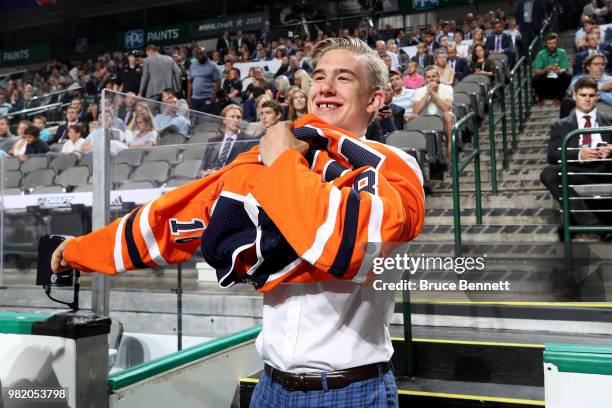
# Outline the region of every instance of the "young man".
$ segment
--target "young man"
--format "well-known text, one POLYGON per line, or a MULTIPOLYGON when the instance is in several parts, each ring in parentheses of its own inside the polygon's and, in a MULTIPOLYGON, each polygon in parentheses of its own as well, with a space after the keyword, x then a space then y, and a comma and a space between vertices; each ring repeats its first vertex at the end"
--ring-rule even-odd
POLYGON ((413 61, 410 61, 407 66, 407 70, 406 74, 403 79, 403 83, 405 88, 412 89, 417 89, 424 85, 425 81, 423 76, 418 73, 417 63, 413 61))
POLYGON ((416 55, 411 58, 411 61, 416 63, 418 68, 424 69, 426 67, 434 63, 433 56, 427 53, 427 46, 425 42, 419 42, 417 46, 417 51, 416 55))
MULTIPOLYGON (((548 189, 555 200, 560 201, 562 194, 560 168, 561 151, 559 149, 565 136, 573 130, 579 129, 612 126, 612 115, 597 111, 596 106, 598 99, 598 83, 589 77, 583 77, 575 83, 572 96, 576 104, 575 112, 568 116, 553 123, 550 132, 550 140, 548 150, 548 165, 542 172, 540 176, 541 181, 548 189)), ((570 176, 570 184, 612 183, 612 177, 604 174, 596 175, 596 173, 612 173, 612 167, 609 161, 603 161, 612 154, 612 137, 608 134, 591 134, 573 138, 568 145, 568 156, 568 160, 581 160, 568 164, 568 173, 575 173, 570 176)), ((609 224, 609 220, 604 219, 605 213, 593 213, 585 201, 577 199, 578 194, 570 187, 571 209, 579 211, 570 213, 575 223, 585 226, 594 225, 609 224)), ((602 239, 608 241, 612 240, 612 233, 602 234, 602 239)))
MULTIPOLYGON (((368 124, 384 103, 384 88, 388 80, 387 68, 374 51, 356 38, 331 38, 319 42, 313 54, 313 81, 308 97, 309 115, 300 120, 292 133, 290 122, 282 122, 269 128, 259 145, 213 175, 174 190, 108 226, 85 236, 66 241, 53 254, 52 265, 54 271, 73 265, 85 270, 98 270, 111 274, 133 267, 121 230, 130 227, 134 229, 160 216, 159 222, 151 224, 157 245, 152 254, 138 233, 127 237, 139 239, 140 260, 152 265, 162 261, 173 263, 185 261, 201 244, 204 249, 218 244, 211 240, 218 228, 227 228, 228 217, 224 209, 233 209, 249 224, 254 237, 257 223, 271 221, 279 232, 275 241, 288 246, 281 256, 295 252, 295 261, 273 277, 283 282, 263 292, 263 329, 255 344, 266 366, 251 399, 251 407, 284 407, 298 404, 305 407, 397 407, 397 388, 389 364, 393 350, 388 329, 389 317, 395 303, 394 292, 376 291, 372 285, 359 279, 366 254, 362 244, 369 242, 405 242, 414 239, 421 230, 424 217, 424 198, 421 173, 415 160, 397 149, 363 139, 368 124), (194 239, 182 247, 171 238, 168 218, 178 216, 190 223, 198 210, 200 223, 199 236, 181 234, 194 239), (310 158, 315 165, 312 169, 306 158, 310 144, 294 137, 294 132, 316 138, 320 131, 333 143, 310 158), (341 177, 328 180, 323 169, 331 157, 343 168, 348 162, 355 166, 341 177), (104 237, 118 250, 94 248, 100 257, 91 260, 92 247, 104 237), (220 196, 219 191, 231 186, 241 191, 220 196), (239 189, 245 183, 250 185, 251 198, 239 189), (171 207, 180 212, 172 215, 171 207)), ((261 245, 272 243, 269 236, 263 235, 261 245)), ((254 272, 262 274, 261 266, 254 272)))
POLYGON ((67 134, 69 126, 75 124, 79 123, 78 118, 78 113, 76 107, 69 106, 66 111, 66 118, 65 122, 58 126, 56 133, 51 142, 52 143, 62 143, 66 141, 68 136, 67 134))
POLYGON ((277 101, 269 100, 262 103, 261 107, 258 114, 261 120, 261 126, 265 129, 267 129, 280 121, 282 114, 282 106, 277 101))
POLYGON ((391 71, 389 77, 392 90, 392 103, 404 109, 404 122, 407 122, 416 117, 417 115, 413 113, 413 109, 412 105, 416 91, 412 89, 405 88, 402 81, 401 75, 396 71, 391 71))
POLYGON ((435 66, 428 66, 425 71, 425 78, 426 84, 417 90, 414 97, 413 108, 414 115, 435 115, 439 116, 443 119, 445 126, 445 132, 447 136, 447 152, 449 158, 451 151, 451 136, 452 128, 455 122, 455 116, 452 111, 452 107, 454 96, 453 89, 451 86, 440 83, 438 71, 435 66))
POLYGON ((546 47, 537 54, 533 67, 535 72, 532 82, 538 101, 538 103, 541 107, 546 99, 552 99, 556 105, 560 105, 563 95, 566 91, 571 80, 571 76, 568 72, 569 65, 567 53, 564 49, 558 48, 559 38, 556 33, 551 33, 546 36, 546 47))
POLYGON ((178 66, 175 62, 172 57, 160 54, 157 46, 151 44, 147 46, 146 51, 147 58, 144 59, 142 67, 142 74, 138 96, 142 96, 148 98, 154 98, 159 99, 163 89, 170 88, 176 90, 180 90, 180 79, 182 74, 178 66))

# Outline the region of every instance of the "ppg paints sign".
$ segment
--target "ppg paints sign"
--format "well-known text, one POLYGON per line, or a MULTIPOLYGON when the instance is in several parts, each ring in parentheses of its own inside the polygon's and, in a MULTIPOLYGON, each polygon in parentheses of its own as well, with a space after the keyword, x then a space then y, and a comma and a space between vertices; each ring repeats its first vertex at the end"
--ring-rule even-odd
POLYGON ((30 59, 30 49, 20 49, 22 50, 3 51, 1 58, 3 63, 14 63, 25 62, 30 59))
POLYGON ((137 29, 124 32, 122 40, 123 48, 128 50, 131 49, 141 48, 148 44, 152 44, 163 45, 185 43, 191 41, 190 29, 190 25, 178 25, 176 26, 168 26, 145 29, 137 29))
POLYGON ((1 50, 0 53, 0 65, 14 65, 27 64, 45 60, 49 58, 49 44, 45 43, 38 43, 25 47, 1 50))

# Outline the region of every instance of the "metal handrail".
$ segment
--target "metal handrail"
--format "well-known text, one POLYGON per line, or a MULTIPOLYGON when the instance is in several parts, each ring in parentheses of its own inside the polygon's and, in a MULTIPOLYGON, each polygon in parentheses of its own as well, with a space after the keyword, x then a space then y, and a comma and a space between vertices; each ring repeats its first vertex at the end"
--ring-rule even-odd
POLYGON ((612 232, 612 226, 587 226, 571 225, 570 215, 569 194, 569 176, 567 167, 568 165, 568 145, 571 140, 580 135, 586 134, 603 133, 612 133, 612 127, 604 127, 600 128, 589 128, 577 129, 567 134, 562 141, 561 150, 561 160, 562 202, 563 234, 565 250, 565 266, 568 273, 571 271, 572 257, 571 232, 578 232, 589 233, 594 232, 612 232))
POLYGON ((492 193, 497 195, 497 180, 496 151, 495 128, 500 121, 502 125, 502 132, 503 166, 504 170, 508 170, 509 166, 508 156, 507 135, 506 131, 507 125, 505 103, 505 94, 504 85, 498 84, 488 92, 487 97, 489 131, 491 174, 492 193), (499 117, 496 120, 495 108, 494 103, 496 94, 500 94, 498 100, 501 112, 499 117))
POLYGON ((517 149, 517 138, 518 130, 523 130, 527 111, 527 89, 529 82, 527 75, 523 76, 522 70, 524 69, 527 61, 525 57, 521 57, 517 62, 511 71, 509 76, 510 108, 512 140, 512 148, 517 149), (516 120, 516 103, 518 100, 518 115, 519 125, 517 131, 516 120), (525 107, 523 104, 523 97, 525 97, 525 107))
POLYGON ((19 116, 25 115, 30 116, 34 114, 62 106, 63 105, 62 101, 50 104, 21 110, 10 113, 6 117, 10 119, 19 116))
POLYGON ((478 129, 476 122, 477 116, 475 112, 471 112, 456 122, 452 129, 451 136, 451 161, 454 219, 455 252, 455 256, 461 256, 462 251, 461 244, 460 194, 459 187, 459 173, 464 170, 467 165, 474 161, 475 172, 476 214, 476 224, 482 224, 481 184, 480 173, 480 151, 478 129), (469 121, 473 130, 473 149, 466 159, 459 163, 457 142, 460 129, 469 121))

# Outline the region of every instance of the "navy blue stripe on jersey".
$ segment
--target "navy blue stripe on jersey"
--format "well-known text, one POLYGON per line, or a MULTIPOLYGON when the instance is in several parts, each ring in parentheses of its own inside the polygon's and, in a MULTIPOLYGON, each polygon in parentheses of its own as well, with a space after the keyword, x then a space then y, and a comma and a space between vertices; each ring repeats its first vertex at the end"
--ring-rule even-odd
POLYGON ((371 169, 367 169, 356 177, 353 183, 353 188, 359 193, 365 191, 372 194, 377 195, 377 191, 376 174, 375 170, 371 169))
POLYGON ((355 190, 351 189, 347 201, 346 210, 344 218, 343 233, 339 248, 333 263, 329 271, 332 274, 339 277, 343 276, 348 269, 354 250, 357 233, 358 220, 359 216, 360 196, 355 190))
POLYGON ((325 169, 324 180, 326 182, 332 181, 341 176, 342 172, 346 170, 347 170, 344 166, 337 161, 333 160, 331 160, 325 169))
POLYGON ((133 225, 137 214, 141 209, 141 207, 139 207, 133 211, 128 218, 125 224, 124 235, 125 242, 131 262, 135 268, 146 268, 148 267, 143 261, 136 245, 133 235, 133 225))
POLYGON ((305 141, 309 143, 311 149, 327 149, 328 140, 320 135, 316 129, 311 127, 301 127, 292 129, 293 135, 299 140, 305 141))
POLYGON ((354 168, 357 168, 366 166, 370 166, 377 169, 384 159, 384 156, 374 150, 370 150, 353 140, 347 137, 343 137, 340 152, 349 162, 354 168))

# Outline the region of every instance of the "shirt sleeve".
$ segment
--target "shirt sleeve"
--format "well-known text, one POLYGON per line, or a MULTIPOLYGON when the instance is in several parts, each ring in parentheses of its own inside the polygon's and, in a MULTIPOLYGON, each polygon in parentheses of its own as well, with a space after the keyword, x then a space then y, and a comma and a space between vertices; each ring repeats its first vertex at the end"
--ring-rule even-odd
POLYGON ((569 63, 567 54, 563 49, 561 53, 560 52, 559 65, 560 68, 565 70, 569 68, 569 63))
POLYGON ((68 242, 64 255, 69 264, 84 272, 100 272, 112 275, 130 270, 151 267, 160 267, 170 264, 180 263, 188 260, 200 246, 202 234, 209 220, 210 209, 216 196, 220 172, 216 174, 175 189, 137 208, 106 226, 83 236, 72 239, 68 242))

